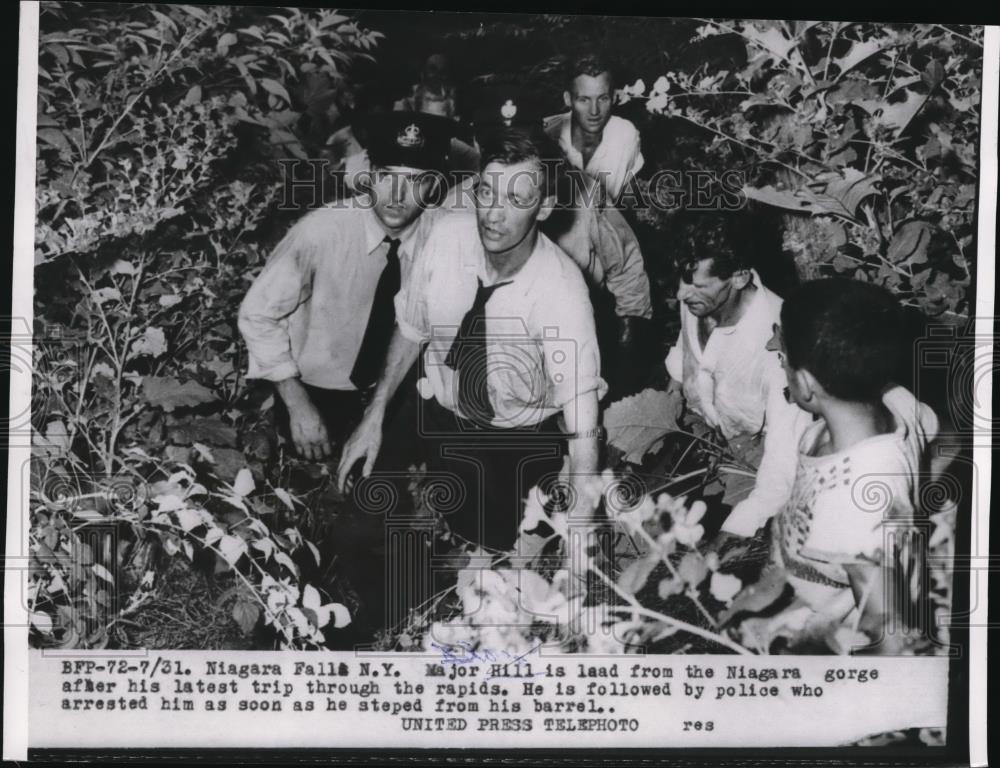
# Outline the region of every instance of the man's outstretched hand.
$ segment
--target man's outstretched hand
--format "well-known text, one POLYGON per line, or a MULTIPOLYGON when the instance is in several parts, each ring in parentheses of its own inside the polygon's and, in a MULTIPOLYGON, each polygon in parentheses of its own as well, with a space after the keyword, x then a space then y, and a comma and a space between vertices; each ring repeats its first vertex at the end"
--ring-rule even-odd
POLYGON ((289 429, 293 443, 299 455, 311 460, 320 461, 330 457, 332 451, 328 434, 323 418, 317 407, 308 399, 288 407, 289 423, 289 429))
POLYGON ((339 489, 345 493, 351 490, 351 486, 356 478, 352 476, 352 470, 359 461, 364 460, 361 472, 361 477, 369 477, 380 449, 382 438, 382 414, 367 410, 361 422, 345 444, 337 471, 337 481, 339 489))

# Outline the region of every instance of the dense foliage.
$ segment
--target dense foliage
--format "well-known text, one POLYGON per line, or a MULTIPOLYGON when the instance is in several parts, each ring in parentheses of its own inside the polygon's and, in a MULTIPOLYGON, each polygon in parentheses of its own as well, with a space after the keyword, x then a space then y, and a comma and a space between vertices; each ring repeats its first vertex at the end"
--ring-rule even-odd
MULTIPOLYGON (((351 69, 373 61, 383 38, 350 15, 323 10, 53 3, 42 5, 39 75, 35 305, 36 335, 30 513, 32 642, 42 646, 95 647, 195 642, 146 632, 172 581, 192 585, 193 598, 239 629, 244 646, 314 647, 350 621, 350 600, 325 581, 318 540, 340 501, 325 467, 295 459, 275 443, 272 396, 244 381, 245 353, 235 325, 236 308, 275 240, 299 213, 282 209, 280 159, 317 156, 351 69)), ((468 76, 521 78, 559 101, 558 62, 596 38, 638 79, 622 90, 623 110, 636 108, 652 169, 738 169, 752 204, 783 211, 783 238, 803 278, 837 271, 890 286, 903 301, 933 315, 966 315, 975 249, 973 237, 981 32, 919 25, 662 21, 541 16, 480 24, 458 19, 437 43, 469 61, 468 76)), ((456 585, 383 640, 404 648, 437 641, 525 652, 540 640, 559 640, 567 650, 622 651, 643 644, 666 650, 755 651, 800 639, 794 628, 744 623, 783 594, 781 574, 761 576, 761 552, 706 552, 699 494, 733 504, 753 476, 707 435, 692 435, 703 448, 665 460, 654 448, 675 425, 658 418, 658 392, 620 412, 610 467, 592 493, 615 529, 612 561, 593 554, 570 570, 567 521, 530 505, 516 553, 525 567, 512 570, 502 554, 460 574, 456 585), (511 629, 499 638, 477 607, 483 599, 511 629), (661 462, 648 483, 634 479, 652 460, 661 462)), ((954 507, 941 504, 931 545, 943 556, 953 547, 954 507)), ((861 639, 827 627, 814 641, 839 650, 861 639)), ((651 210, 645 218, 655 235, 669 235, 675 212, 651 210)), ((934 575, 939 610, 950 605, 950 573, 934 575)), ((670 273, 662 249, 645 248, 651 274, 670 273)), ((670 298, 659 281, 658 313, 670 298)))

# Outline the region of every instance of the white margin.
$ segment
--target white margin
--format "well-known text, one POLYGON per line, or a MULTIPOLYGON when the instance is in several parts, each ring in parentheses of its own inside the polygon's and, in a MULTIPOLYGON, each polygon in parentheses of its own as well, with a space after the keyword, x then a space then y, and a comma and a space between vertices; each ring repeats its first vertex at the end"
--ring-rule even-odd
MULTIPOLYGON (((976 259, 977 278, 974 339, 993 338, 995 303, 996 232, 998 167, 998 94, 1000 90, 1000 26, 985 27, 981 114, 977 250, 976 259)), ((970 605, 969 628, 969 766, 987 766, 987 705, 988 569, 970 568, 970 602, 975 599, 975 606, 970 605)), ((970 532, 974 558, 988 558, 991 487, 992 441, 983 442, 974 432, 973 461, 978 481, 972 524, 975 528, 970 532)), ((980 360, 974 363, 974 424, 991 424, 995 338, 986 358, 991 363, 980 384, 980 360)))
MULTIPOLYGON (((29 715, 28 698, 28 618, 22 592, 24 526, 20 467, 30 458, 30 446, 8 444, 8 471, 4 603, 3 760, 27 760, 29 715)), ((12 320, 23 319, 32 327, 37 84, 38 66, 39 2, 21 0, 18 51, 12 301, 12 320)), ((976 338, 993 337, 998 163, 998 95, 1000 91, 1000 26, 985 27, 981 115, 977 268, 977 286, 974 331, 976 338)), ((970 596, 976 596, 969 623, 969 766, 987 766, 987 598, 979 577, 988 577, 988 571, 970 569, 970 596)), ((974 465, 983 481, 977 484, 974 542, 989 542, 990 476, 993 445, 976 443, 973 448, 974 465)), ((31 409, 31 371, 11 368, 9 413, 12 418, 31 409)), ((975 423, 992 423, 992 372, 976 385, 975 423)))
MULTIPOLYGON (((26 564, 24 544, 26 511, 22 494, 21 469, 30 458, 30 446, 12 445, 8 436, 8 477, 4 595, 4 627, 3 760, 27 760, 29 719, 28 640, 28 616, 22 592, 26 564)), ((36 131, 39 19, 39 2, 20 2, 18 54, 13 249, 11 331, 23 322, 32 329, 34 248, 36 131)), ((12 418, 30 411, 32 376, 30 367, 11 365, 9 414, 12 418)))

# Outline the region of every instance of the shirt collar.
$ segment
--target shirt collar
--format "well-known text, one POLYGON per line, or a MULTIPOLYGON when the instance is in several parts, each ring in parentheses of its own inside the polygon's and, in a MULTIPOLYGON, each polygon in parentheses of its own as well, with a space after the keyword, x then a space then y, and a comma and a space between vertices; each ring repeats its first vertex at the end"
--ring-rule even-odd
MULTIPOLYGON (((770 322, 769 317, 766 290, 756 269, 749 269, 753 282, 757 289, 747 310, 736 324, 729 326, 715 326, 712 331, 713 335, 718 334, 731 336, 749 329, 754 328, 763 322, 770 322)), ((687 331, 691 342, 691 346, 697 357, 702 356, 704 352, 698 339, 698 330, 697 317, 681 302, 682 311, 688 315, 687 331)))
MULTIPOLYGON (((365 240, 368 255, 373 253, 383 242, 387 236, 378 219, 370 203, 370 198, 365 197, 364 214, 363 218, 365 231, 365 240)), ((400 234, 400 253, 409 257, 413 255, 413 245, 421 218, 424 214, 422 213, 400 234)))
MULTIPOLYGON (((498 282, 511 282, 520 294, 527 295, 529 291, 535 284, 537 275, 544 257, 543 250, 552 247, 551 242, 544 234, 539 231, 534 249, 531 255, 516 274, 498 282)), ((467 270, 474 273, 485 287, 495 283, 488 282, 489 278, 486 271, 486 254, 477 233, 477 240, 476 257, 474 261, 465 263, 467 270)))

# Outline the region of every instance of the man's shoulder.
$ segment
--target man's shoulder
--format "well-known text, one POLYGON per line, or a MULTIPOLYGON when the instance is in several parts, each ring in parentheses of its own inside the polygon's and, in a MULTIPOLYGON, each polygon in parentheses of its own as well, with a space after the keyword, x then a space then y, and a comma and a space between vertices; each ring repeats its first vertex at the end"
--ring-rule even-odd
POLYGON ((551 138, 558 139, 571 117, 571 113, 567 112, 563 112, 543 118, 543 131, 551 138))
POLYGON ((440 208, 429 218, 430 230, 430 237, 436 239, 452 239, 459 243, 465 243, 474 239, 478 243, 478 232, 475 215, 470 211, 460 209, 440 208))
POLYGON ((638 138, 638 130, 632 122, 626 118, 612 115, 605 127, 605 135, 617 141, 630 141, 638 138))
POLYGON ((556 243, 543 233, 539 233, 539 247, 535 255, 539 260, 539 275, 546 288, 546 292, 555 284, 559 284, 587 293, 586 281, 577 262, 556 243))

